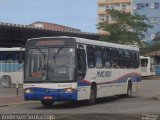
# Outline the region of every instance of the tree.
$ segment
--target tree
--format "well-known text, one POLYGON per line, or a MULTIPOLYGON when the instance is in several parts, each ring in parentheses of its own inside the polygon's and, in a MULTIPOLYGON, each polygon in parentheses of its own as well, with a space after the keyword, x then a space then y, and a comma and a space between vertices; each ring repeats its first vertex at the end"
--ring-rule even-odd
POLYGON ((113 20, 111 24, 110 22, 106 20, 107 21, 102 20, 97 26, 98 26, 98 29, 109 32, 109 35, 105 36, 102 36, 101 39, 102 41, 106 41, 115 43, 126 44, 138 45, 139 47, 143 47, 147 45, 145 42, 144 42, 140 40, 144 37, 144 33, 146 33, 148 29, 154 27, 149 24, 147 24, 148 19, 147 19, 145 15, 140 15, 136 13, 132 15, 123 11, 119 11, 114 9, 110 9, 105 12, 108 12, 113 19, 114 17, 114 22, 113 20))
POLYGON ((157 51, 160 49, 160 42, 154 42, 150 43, 147 47, 143 48, 140 49, 142 55, 144 55, 144 54, 152 52, 157 51))

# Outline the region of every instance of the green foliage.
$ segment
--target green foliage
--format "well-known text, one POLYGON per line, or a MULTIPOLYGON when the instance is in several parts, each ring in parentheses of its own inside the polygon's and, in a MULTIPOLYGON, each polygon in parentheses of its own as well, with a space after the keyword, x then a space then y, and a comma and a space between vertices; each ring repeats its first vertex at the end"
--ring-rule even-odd
POLYGON ((160 42, 155 42, 153 43, 148 45, 147 47, 143 48, 140 49, 142 55, 143 55, 150 52, 158 51, 160 48, 160 42))
POLYGON ((126 44, 138 45, 140 47, 144 47, 146 45, 144 41, 143 43, 141 40, 145 33, 147 32, 148 28, 152 28, 153 27, 149 24, 147 24, 148 19, 147 19, 145 15, 140 15, 136 13, 132 15, 129 13, 125 13, 127 12, 119 11, 114 9, 110 9, 105 12, 108 12, 113 19, 114 17, 114 21, 111 23, 108 21, 103 21, 98 24, 98 29, 109 32, 109 34, 110 35, 101 37, 102 42, 103 41, 106 41, 115 43, 126 44))

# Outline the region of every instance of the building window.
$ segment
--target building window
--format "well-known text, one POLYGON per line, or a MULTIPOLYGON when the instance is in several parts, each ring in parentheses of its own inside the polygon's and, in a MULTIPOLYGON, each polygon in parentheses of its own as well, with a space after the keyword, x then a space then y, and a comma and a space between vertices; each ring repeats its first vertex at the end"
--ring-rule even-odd
POLYGON ((116 16, 109 16, 111 17, 111 21, 116 22, 117 18, 116 16))
POLYGON ((159 3, 151 3, 151 6, 150 7, 154 9, 158 9, 159 7, 159 3))
POLYGON ((158 9, 159 5, 159 3, 154 3, 154 8, 157 9, 158 9))
POLYGON ((120 4, 118 3, 115 4, 116 7, 120 7, 120 4))
POLYGON ((133 10, 136 10, 137 8, 137 4, 133 4, 133 10))
POLYGON ((140 3, 136 4, 133 4, 133 8, 134 10, 143 8, 144 7, 148 5, 148 3, 140 3))
POLYGON ((126 10, 126 4, 122 4, 122 10, 126 10))
POLYGON ((130 6, 132 4, 130 3, 126 3, 127 6, 130 6))
POLYGON ((106 10, 110 9, 109 5, 106 5, 106 10))
POLYGON ((99 15, 99 19, 102 21, 106 20, 105 19, 105 15, 99 15))
POLYGON ((151 18, 150 19, 150 23, 153 24, 159 24, 159 18, 157 17, 153 17, 151 18))
POLYGON ((139 4, 141 3, 137 4, 137 9, 141 9, 141 4, 139 4))
POLYGON ((106 15, 106 21, 109 21, 109 15, 106 15))

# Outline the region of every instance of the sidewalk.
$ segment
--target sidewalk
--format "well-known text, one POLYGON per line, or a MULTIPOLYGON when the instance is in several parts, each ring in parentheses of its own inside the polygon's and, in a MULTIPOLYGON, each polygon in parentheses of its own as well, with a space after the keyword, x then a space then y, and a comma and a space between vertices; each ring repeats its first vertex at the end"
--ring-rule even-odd
POLYGON ((24 103, 25 102, 23 98, 23 96, 15 96, 13 97, 0 97, 0 107, 11 105, 20 103, 24 103))
POLYGON ((0 88, 0 107, 6 106, 14 104, 23 103, 25 102, 23 98, 23 89, 19 89, 18 91, 18 95, 17 97, 17 92, 16 88, 0 88))

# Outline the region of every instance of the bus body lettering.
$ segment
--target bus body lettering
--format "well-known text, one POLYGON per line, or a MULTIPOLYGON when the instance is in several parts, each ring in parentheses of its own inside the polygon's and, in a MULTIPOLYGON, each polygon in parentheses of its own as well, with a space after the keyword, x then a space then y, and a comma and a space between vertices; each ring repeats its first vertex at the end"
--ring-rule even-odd
POLYGON ((97 71, 97 76, 100 77, 111 77, 112 76, 112 72, 110 71, 97 71))

